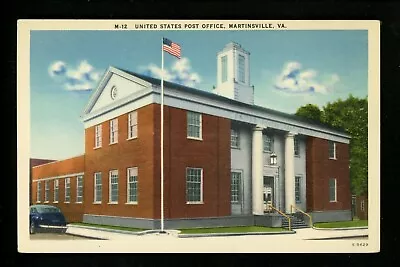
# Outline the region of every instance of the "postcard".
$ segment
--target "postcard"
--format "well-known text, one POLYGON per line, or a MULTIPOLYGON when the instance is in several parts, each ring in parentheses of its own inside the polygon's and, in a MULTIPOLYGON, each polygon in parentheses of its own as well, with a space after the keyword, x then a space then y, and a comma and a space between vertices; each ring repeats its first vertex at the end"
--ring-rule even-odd
POLYGON ((367 253, 380 251, 380 170, 379 123, 380 81, 379 59, 380 21, 348 21, 170 20, 18 20, 17 93, 18 113, 18 251, 23 252, 275 252, 367 253))

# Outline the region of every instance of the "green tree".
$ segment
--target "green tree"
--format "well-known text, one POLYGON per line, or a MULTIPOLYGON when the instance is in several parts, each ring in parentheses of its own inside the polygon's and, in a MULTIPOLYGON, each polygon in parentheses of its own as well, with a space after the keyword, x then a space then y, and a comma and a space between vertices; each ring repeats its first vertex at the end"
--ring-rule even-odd
MULTIPOLYGON (((350 94, 346 100, 339 99, 332 103, 328 103, 322 108, 321 115, 321 121, 326 124, 343 129, 351 136, 350 145, 350 169, 351 189, 353 193, 358 195, 367 194, 368 190, 368 102, 367 97, 363 98, 357 98, 350 94)), ((304 117, 305 112, 301 110, 314 108, 307 108, 310 104, 299 108, 297 114, 304 117)))
POLYGON ((301 107, 297 110, 296 115, 320 122, 322 119, 322 112, 318 106, 313 104, 308 104, 306 105, 301 107))

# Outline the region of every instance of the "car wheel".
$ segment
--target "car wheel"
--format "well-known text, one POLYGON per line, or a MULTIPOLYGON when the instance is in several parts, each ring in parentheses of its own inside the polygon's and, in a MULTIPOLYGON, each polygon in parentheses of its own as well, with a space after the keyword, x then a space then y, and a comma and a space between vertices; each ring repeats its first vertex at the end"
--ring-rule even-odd
POLYGON ((30 230, 30 234, 35 234, 35 226, 34 222, 31 222, 29 230, 30 230))

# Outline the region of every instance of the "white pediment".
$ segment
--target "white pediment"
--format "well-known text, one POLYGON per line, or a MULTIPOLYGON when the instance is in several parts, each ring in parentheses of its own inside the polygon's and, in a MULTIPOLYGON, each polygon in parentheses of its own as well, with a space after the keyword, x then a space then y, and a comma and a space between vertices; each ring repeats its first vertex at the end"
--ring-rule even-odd
POLYGON ((116 68, 110 67, 102 79, 98 87, 93 94, 84 112, 86 114, 113 107, 117 105, 122 102, 130 96, 147 89, 152 86, 147 82, 142 80, 135 76, 131 75, 116 68))

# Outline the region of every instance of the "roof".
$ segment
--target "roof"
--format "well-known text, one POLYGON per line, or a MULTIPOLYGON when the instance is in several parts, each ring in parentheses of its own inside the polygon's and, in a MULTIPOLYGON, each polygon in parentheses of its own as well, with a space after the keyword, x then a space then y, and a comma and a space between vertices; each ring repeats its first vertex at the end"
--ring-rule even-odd
POLYGON ((30 158, 30 166, 32 167, 48 163, 55 161, 56 160, 44 159, 34 158, 30 158))
MULTIPOLYGON (((229 98, 207 91, 185 86, 180 84, 174 83, 168 81, 164 81, 164 86, 172 89, 185 90, 191 93, 210 98, 226 102, 227 103, 231 103, 238 106, 246 107, 261 111, 286 118, 292 119, 299 122, 307 123, 311 125, 318 126, 330 130, 337 131, 344 134, 348 134, 344 129, 336 127, 320 122, 292 114, 286 113, 279 111, 256 105, 252 105, 229 98)), ((161 80, 153 77, 148 76, 134 72, 120 68, 116 67, 118 69, 129 74, 137 77, 152 84, 156 85, 161 86, 161 80)))

